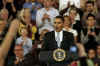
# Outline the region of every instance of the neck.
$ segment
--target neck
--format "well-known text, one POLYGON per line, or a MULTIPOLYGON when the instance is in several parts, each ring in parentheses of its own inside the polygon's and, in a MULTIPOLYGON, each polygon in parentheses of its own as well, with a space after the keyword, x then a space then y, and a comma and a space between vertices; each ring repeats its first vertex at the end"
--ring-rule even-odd
POLYGON ((7 19, 5 19, 4 21, 6 24, 7 20, 7 19))
POLYGON ((22 36, 23 39, 27 38, 27 36, 22 36))
POLYGON ((65 26, 64 28, 68 30, 69 28, 70 30, 70 26, 65 26))
POLYGON ((61 32, 63 30, 56 30, 56 32, 61 32))
POLYGON ((44 8, 48 11, 50 8, 48 7, 44 8))
POLYGON ((89 29, 95 26, 90 25, 92 26, 88 26, 89 29))

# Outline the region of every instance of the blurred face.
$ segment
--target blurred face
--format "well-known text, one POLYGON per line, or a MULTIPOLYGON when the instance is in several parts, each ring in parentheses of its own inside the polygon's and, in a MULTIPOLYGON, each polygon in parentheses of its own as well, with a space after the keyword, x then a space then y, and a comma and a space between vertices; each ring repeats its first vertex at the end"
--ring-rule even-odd
POLYGON ((28 33, 27 30, 28 29, 22 29, 21 34, 23 37, 26 37, 28 33))
POLYGON ((76 10, 72 10, 69 12, 69 16, 73 21, 75 19, 76 15, 76 10))
POLYGON ((44 6, 47 8, 51 7, 51 3, 52 5, 51 0, 44 0, 44 6))
POLYGON ((90 3, 89 2, 86 6, 86 10, 89 12, 92 12, 94 8, 94 6, 90 3))
POLYGON ((31 16, 30 9, 25 9, 24 14, 24 19, 26 23, 31 21, 31 16))
POLYGON ((100 0, 96 0, 97 9, 98 7, 100 10, 100 0))
POLYGON ((23 49, 21 46, 15 46, 14 51, 15 55, 18 57, 23 57, 23 52, 24 54, 23 49))
POLYGON ((97 55, 99 55, 100 57, 100 46, 98 46, 97 49, 97 55))
POLYGON ((8 18, 8 11, 4 9, 1 14, 1 18, 5 20, 9 19, 8 18))
POLYGON ((88 53, 88 57, 91 59, 95 58, 95 54, 96 56, 95 51, 96 50, 90 49, 88 53))
POLYGON ((64 17, 64 27, 70 27, 71 22, 70 22, 68 17, 64 17))
POLYGON ((91 16, 92 17, 88 17, 87 24, 88 22, 88 26, 94 26, 95 25, 95 21, 93 17, 91 16))
POLYGON ((62 20, 60 18, 56 18, 54 22, 54 26, 56 31, 59 32, 62 30, 63 26, 64 25, 62 20))

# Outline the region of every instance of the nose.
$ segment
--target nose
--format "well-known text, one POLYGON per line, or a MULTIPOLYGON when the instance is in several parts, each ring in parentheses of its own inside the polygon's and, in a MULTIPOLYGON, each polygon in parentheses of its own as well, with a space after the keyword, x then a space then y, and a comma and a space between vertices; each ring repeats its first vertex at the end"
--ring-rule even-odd
POLYGON ((58 23, 55 23, 55 27, 59 26, 58 25, 58 23))

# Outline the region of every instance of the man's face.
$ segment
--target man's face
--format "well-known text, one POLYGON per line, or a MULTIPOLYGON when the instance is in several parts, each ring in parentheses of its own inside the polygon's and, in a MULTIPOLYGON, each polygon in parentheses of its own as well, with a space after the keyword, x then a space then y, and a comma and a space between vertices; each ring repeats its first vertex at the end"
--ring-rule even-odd
POLYGON ((88 26, 94 26, 95 24, 95 19, 91 16, 92 17, 88 17, 87 24, 88 22, 88 26))
POLYGON ((71 19, 75 19, 77 13, 76 10, 72 10, 69 12, 69 16, 71 19))
POLYGON ((95 51, 91 49, 92 50, 89 50, 88 54, 89 58, 92 58, 90 59, 95 58, 95 51))
POLYGON ((69 27, 71 23, 72 22, 70 22, 68 17, 65 17, 64 20, 64 27, 69 27))
POLYGON ((47 9, 48 8, 51 6, 51 0, 44 0, 44 5, 47 9))
POLYGON ((89 2, 86 6, 86 8, 88 12, 92 12, 94 8, 94 6, 90 3, 89 2))
POLYGON ((8 11, 7 10, 3 10, 3 11, 0 15, 1 18, 5 20, 9 19, 8 18, 8 11))
POLYGON ((24 17, 25 23, 27 23, 31 21, 31 16, 30 9, 25 9, 24 13, 24 17))
POLYGON ((99 55, 100 57, 100 46, 98 46, 97 49, 97 55, 99 55))
POLYGON ((96 0, 97 9, 98 7, 100 10, 100 0, 96 0))
POLYGON ((23 29, 21 30, 21 34, 24 38, 24 36, 27 36, 28 32, 27 33, 27 29, 23 29))
POLYGON ((23 48, 20 46, 15 46, 14 52, 17 57, 23 57, 23 52, 24 54, 23 48))
POLYGON ((59 32, 62 30, 63 26, 64 25, 62 20, 60 18, 56 18, 54 21, 54 26, 56 31, 59 32))

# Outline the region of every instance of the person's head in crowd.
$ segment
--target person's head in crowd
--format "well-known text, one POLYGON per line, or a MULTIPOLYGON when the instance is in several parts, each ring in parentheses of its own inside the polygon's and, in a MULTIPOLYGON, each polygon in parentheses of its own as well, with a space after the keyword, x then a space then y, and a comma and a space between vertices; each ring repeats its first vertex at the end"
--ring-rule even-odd
POLYGON ((23 37, 27 37, 28 33, 27 28, 23 28, 21 31, 21 36, 23 37))
POLYGON ((44 0, 44 7, 46 8, 50 8, 52 5, 52 1, 50 0, 44 0))
POLYGON ((59 0, 52 0, 52 7, 53 7, 57 9, 59 9, 59 0))
POLYGON ((27 24, 27 22, 30 22, 31 20, 31 16, 30 9, 29 8, 25 8, 21 10, 18 14, 18 18, 27 24))
POLYGON ((44 35, 48 32, 50 31, 47 29, 45 29, 41 31, 40 36, 40 41, 43 40, 44 35))
POLYGON ((99 11, 100 11, 100 0, 96 0, 96 4, 99 11))
POLYGON ((71 20, 75 20, 75 18, 77 14, 77 9, 76 8, 72 8, 71 10, 70 8, 69 15, 69 16, 71 20))
POLYGON ((52 7, 55 3, 55 0, 51 0, 52 7))
POLYGON ((71 26, 71 22, 69 16, 64 16, 64 28, 67 29, 65 28, 70 28, 71 26))
POLYGON ((26 23, 31 22, 31 15, 30 10, 31 9, 28 8, 24 9, 24 20, 26 23))
POLYGON ((15 45, 14 52, 16 56, 17 57, 18 57, 22 58, 24 55, 24 51, 21 45, 15 45))
POLYGON ((1 19, 6 21, 7 19, 8 21, 8 13, 9 15, 7 8, 6 10, 5 8, 1 10, 0 13, 0 17, 1 19))
POLYGON ((86 4, 86 11, 89 12, 93 12, 94 8, 94 2, 92 1, 87 1, 86 4))
POLYGON ((7 23, 8 17, 8 10, 4 9, 3 8, 0 12, 0 32, 2 32, 5 28, 7 23))
POLYGON ((64 22, 64 17, 62 16, 56 16, 54 20, 54 27, 56 32, 60 32, 63 28, 64 22))
POLYGON ((71 25, 72 27, 72 23, 69 17, 70 16, 64 16, 64 28, 62 28, 66 31, 70 31, 69 32, 73 33, 74 37, 76 43, 77 41, 77 32, 73 29, 72 29, 71 25))
POLYGON ((89 49, 88 52, 88 58, 90 59, 94 59, 96 57, 96 53, 94 49, 89 49))
POLYGON ((96 49, 97 57, 99 57, 100 59, 100 45, 98 45, 96 49))
POLYGON ((95 25, 96 19, 95 21, 95 16, 93 14, 89 13, 87 17, 87 26, 90 27, 94 27, 95 25))
POLYGON ((58 0, 51 0, 52 7, 55 7, 57 5, 55 4, 59 5, 57 4, 58 0))

